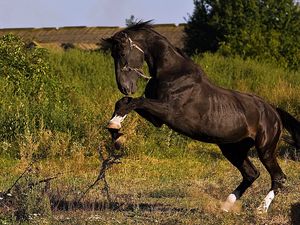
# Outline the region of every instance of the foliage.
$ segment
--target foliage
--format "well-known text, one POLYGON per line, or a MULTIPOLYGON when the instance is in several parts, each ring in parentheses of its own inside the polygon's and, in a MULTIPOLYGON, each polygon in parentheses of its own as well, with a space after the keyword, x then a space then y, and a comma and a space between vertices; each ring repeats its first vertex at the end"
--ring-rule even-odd
MULTIPOLYGON (((5 54, 1 54, 1 63, 6 66, 7 70, 1 70, 0 77, 1 112, 0 119, 0 154, 6 154, 29 160, 33 157, 43 159, 71 157, 82 151, 85 157, 97 155, 98 144, 109 141, 109 135, 105 127, 112 114, 115 102, 122 96, 117 89, 114 74, 114 67, 112 58, 107 54, 100 52, 88 52, 72 49, 66 52, 47 52, 42 49, 27 49, 21 40, 11 37, 14 41, 5 40, 5 48, 10 48, 9 52, 13 52, 19 45, 19 51, 14 57, 24 56, 23 67, 17 66, 20 60, 14 60, 8 57, 4 58, 5 54), (42 68, 40 73, 35 70, 30 71, 30 68, 42 68), (41 58, 37 60, 33 56, 41 58), (18 71, 20 67, 25 69, 18 71)), ((271 103, 282 107, 298 117, 300 110, 299 106, 300 78, 299 72, 290 72, 279 67, 275 64, 242 59, 238 57, 225 57, 215 54, 205 54, 201 57, 195 55, 193 60, 202 66, 212 81, 220 86, 241 91, 251 92, 261 96, 271 103)), ((136 114, 132 113, 124 121, 123 132, 127 140, 125 144, 125 149, 127 154, 134 157, 145 155, 162 158, 182 157, 193 153, 198 154, 198 150, 193 148, 194 144, 190 139, 180 135, 164 126, 160 130, 154 127, 136 114)), ((141 95, 145 84, 142 80, 137 95, 141 95)))
POLYGON ((11 35, 5 35, 0 40, 0 107, 1 111, 0 120, 0 153, 28 159, 34 156, 40 158, 68 156, 80 146, 84 145, 87 149, 87 155, 92 147, 96 145, 103 130, 103 125, 92 125, 97 117, 102 117, 103 110, 96 104, 105 105, 105 101, 111 101, 111 96, 113 92, 109 87, 113 86, 113 78, 105 80, 102 76, 111 75, 113 70, 112 60, 104 54, 99 54, 95 52, 87 53, 74 50, 68 54, 53 52, 49 54, 47 50, 40 48, 27 48, 26 44, 18 37, 11 35), (96 91, 90 93, 91 89, 96 91))
POLYGON ((50 200, 47 194, 49 184, 44 184, 40 182, 39 172, 35 169, 36 170, 29 171, 31 172, 24 177, 21 180, 12 191, 13 205, 15 206, 15 210, 14 215, 18 221, 28 221, 36 217, 51 217, 51 211, 50 200))
POLYGON ((221 0, 194 0, 195 8, 192 16, 190 16, 185 30, 187 36, 186 41, 186 49, 189 54, 206 52, 207 51, 214 52, 218 51, 225 55, 238 55, 244 58, 255 58, 264 61, 271 61, 292 69, 299 69, 300 65, 300 8, 291 0, 275 1, 277 0, 252 0, 248 1, 236 0, 229 1, 221 0))
MULTIPOLYGON (((47 52, 42 49, 27 49, 21 40, 13 36, 6 36, 1 39, 1 48, 0 99, 1 114, 0 119, 0 183, 1 191, 8 189, 24 169, 24 165, 33 157, 46 160, 38 160, 35 167, 18 184, 12 191, 14 209, 11 205, 0 208, 0 224, 17 224, 21 222, 16 220, 27 220, 28 224, 67 223, 77 224, 96 223, 153 223, 169 224, 179 223, 192 224, 238 224, 241 220, 248 224, 278 224, 297 223, 299 216, 299 204, 294 200, 299 198, 299 163, 286 159, 278 160, 289 177, 289 187, 284 195, 278 195, 278 201, 274 201, 267 216, 259 216, 254 213, 270 184, 270 178, 257 159, 252 159, 262 172, 260 178, 254 186, 247 191, 238 205, 236 213, 223 214, 219 210, 220 200, 224 200, 239 182, 238 173, 214 146, 191 140, 178 134, 164 126, 158 129, 149 124, 134 113, 129 114, 124 123, 123 132, 127 139, 125 146, 129 158, 124 158, 121 164, 111 168, 107 176, 114 202, 118 207, 112 207, 95 214, 96 206, 105 207, 106 201, 97 187, 90 191, 85 198, 82 210, 78 210, 80 205, 74 203, 83 189, 97 177, 99 165, 97 150, 99 143, 104 146, 108 143, 109 135, 104 128, 112 113, 115 101, 121 97, 115 83, 113 62, 110 56, 100 52, 87 52, 75 50, 64 52, 47 52), (69 203, 68 208, 77 210, 69 212, 51 211, 51 199, 69 203), (58 174, 59 178, 50 183, 38 183, 46 177, 51 177, 58 174), (3 154, 18 156, 21 160, 3 157, 3 154)), ((220 86, 241 91, 251 92, 261 96, 274 105, 279 105, 300 119, 300 72, 291 72, 271 62, 258 62, 250 59, 244 60, 239 57, 226 57, 216 54, 206 54, 201 57, 196 54, 192 59, 202 67, 212 81, 220 86)), ((142 90, 144 85, 140 82, 142 90)))
POLYGON ((27 48, 24 42, 18 37, 11 35, 5 35, 0 40, 0 108, 1 112, 0 119, 0 140, 8 139, 9 140, 15 140, 19 134, 36 128, 41 121, 41 112, 46 110, 44 108, 47 102, 52 96, 53 91, 48 89, 52 87, 52 80, 49 71, 48 54, 46 50, 38 48, 32 49, 27 48))
POLYGON ((46 50, 38 48, 30 49, 27 48, 24 42, 16 36, 10 35, 3 36, 0 40, 0 71, 1 77, 5 78, 9 81, 14 84, 14 93, 18 95, 29 95, 32 99, 30 100, 38 100, 38 94, 45 79, 45 76, 49 70, 49 66, 46 59, 46 50))

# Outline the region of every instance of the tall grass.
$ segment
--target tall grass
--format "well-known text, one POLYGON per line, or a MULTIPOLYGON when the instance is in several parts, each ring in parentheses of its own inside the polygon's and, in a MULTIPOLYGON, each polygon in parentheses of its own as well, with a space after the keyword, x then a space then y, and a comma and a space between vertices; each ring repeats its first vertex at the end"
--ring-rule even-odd
MULTIPOLYGON (((13 85, 0 75, 0 101, 1 105, 0 124, 8 125, 0 127, 0 156, 7 155, 16 158, 0 157, 0 190, 6 190, 22 172, 32 158, 43 159, 36 163, 37 176, 48 177, 64 172, 58 179, 53 181, 49 195, 57 196, 63 199, 75 199, 97 175, 99 164, 97 150, 99 143, 102 147, 111 139, 105 127, 114 109, 115 102, 122 96, 117 89, 114 76, 114 65, 110 56, 99 52, 83 52, 76 49, 64 52, 50 52, 48 60, 50 68, 47 81, 39 93, 37 102, 33 101, 30 96, 15 94, 13 85), (25 129, 17 129, 21 124, 25 124, 25 129)), ((111 219, 120 216, 120 221, 127 223, 138 223, 146 218, 153 218, 149 224, 158 223, 235 224, 239 224, 241 220, 249 224, 262 224, 269 223, 271 218, 274 224, 283 224, 290 220, 290 206, 297 209, 299 182, 299 165, 290 161, 281 161, 284 170, 290 177, 290 186, 282 201, 275 201, 270 216, 266 218, 254 217, 253 213, 263 197, 263 190, 267 191, 270 182, 267 173, 262 173, 259 184, 250 189, 243 199, 247 210, 238 210, 238 214, 223 214, 219 212, 220 199, 224 199, 238 183, 236 170, 225 160, 214 146, 197 142, 176 133, 164 126, 158 130, 133 112, 124 120, 123 131, 127 139, 125 150, 129 157, 123 160, 121 165, 112 168, 107 175, 114 198, 134 207, 131 212, 113 211, 105 211, 108 221, 117 222, 111 219), (146 212, 139 209, 139 204, 146 202, 150 207, 163 206, 162 211, 157 210, 146 212), (142 220, 134 220, 140 216, 142 220), (170 212, 164 210, 170 208, 170 212)), ((296 117, 300 117, 300 100, 298 96, 300 89, 300 72, 289 72, 274 65, 242 60, 238 58, 226 58, 216 55, 194 56, 195 62, 201 65, 209 78, 218 85, 235 90, 251 92, 261 96, 269 102, 292 112, 296 117)), ((19 212, 29 216, 42 205, 46 216, 50 213, 48 208, 49 204, 36 194, 42 192, 37 189, 28 193, 16 188, 20 195, 19 212)), ((104 198, 96 187, 87 194, 87 200, 102 202, 104 198)), ((0 212, 0 222, 12 223, 14 216, 0 212)), ((68 218, 74 217, 74 224, 81 224, 76 220, 84 221, 80 215, 79 219, 66 212, 68 218)), ((138 96, 146 84, 141 81, 138 96)), ((256 165, 259 161, 254 159, 256 165)), ((263 169, 259 163, 258 168, 263 169)))
MULTIPOLYGON (((114 67, 112 58, 108 55, 100 52, 86 52, 78 50, 71 50, 64 52, 50 52, 49 58, 51 82, 45 83, 50 87, 45 87, 51 94, 40 103, 42 106, 35 110, 33 114, 38 116, 28 116, 33 108, 29 108, 30 102, 25 98, 13 98, 14 94, 6 84, 4 79, 0 78, 1 99, 7 106, 12 105, 16 109, 14 113, 19 112, 19 108, 26 112, 17 117, 11 117, 10 124, 18 124, 19 120, 23 120, 34 125, 28 130, 16 130, 17 134, 12 138, 6 135, 1 135, 0 152, 15 156, 29 158, 33 155, 43 158, 69 156, 79 150, 84 151, 86 156, 96 154, 96 150, 100 142, 107 141, 109 137, 105 127, 112 114, 116 100, 122 97, 117 88, 114 76, 114 67), (39 118, 38 123, 34 118, 39 118)), ((200 65, 212 81, 218 85, 235 90, 251 92, 263 97, 272 104, 277 105, 289 111, 299 118, 300 112, 300 72, 290 72, 271 64, 260 63, 250 60, 245 61, 238 58, 225 58, 218 55, 206 54, 202 56, 194 56, 194 61, 200 65)), ((133 112, 126 120, 124 124, 124 131, 128 140, 126 152, 133 157, 143 154, 160 157, 169 157, 188 154, 198 154, 199 144, 170 130, 166 126, 159 129, 153 127, 133 112)), ((3 125, 10 116, 2 116, 13 112, 8 106, 1 114, 0 121, 3 125)), ((146 85, 141 82, 141 89, 146 85)))

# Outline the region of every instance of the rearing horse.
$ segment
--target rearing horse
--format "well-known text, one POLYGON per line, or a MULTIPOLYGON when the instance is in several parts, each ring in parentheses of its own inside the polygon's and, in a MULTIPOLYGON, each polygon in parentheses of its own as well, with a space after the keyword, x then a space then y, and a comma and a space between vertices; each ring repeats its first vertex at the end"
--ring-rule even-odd
POLYGON ((121 123, 125 118, 127 114, 134 110, 140 115, 158 127, 164 124, 178 132, 199 141, 217 144, 226 158, 239 170, 243 178, 242 182, 228 197, 222 208, 227 212, 259 176, 259 172, 248 158, 248 152, 251 147, 255 147, 258 153, 259 158, 271 176, 271 189, 262 203, 258 208, 260 212, 267 212, 269 205, 285 182, 286 178, 276 159, 276 149, 284 127, 292 136, 284 138, 288 143, 300 149, 300 122, 283 110, 272 106, 256 95, 225 89, 212 84, 208 79, 202 69, 178 49, 173 46, 167 39, 152 29, 150 21, 138 23, 117 33, 104 41, 110 44, 112 57, 114 58, 116 80, 120 91, 125 95, 133 94, 137 90, 136 82, 139 76, 144 76, 141 69, 145 59, 148 66, 151 77, 145 89, 144 96, 138 98, 124 97, 116 103, 114 113, 107 127, 116 131, 121 128, 121 123))

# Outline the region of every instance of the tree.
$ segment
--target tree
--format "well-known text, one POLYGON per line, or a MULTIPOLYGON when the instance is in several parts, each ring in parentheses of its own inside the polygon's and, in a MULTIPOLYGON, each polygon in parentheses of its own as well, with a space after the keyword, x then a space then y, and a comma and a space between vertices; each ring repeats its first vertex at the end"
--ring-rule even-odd
POLYGON ((134 15, 131 15, 129 19, 125 19, 125 23, 127 27, 131 26, 137 23, 138 21, 135 17, 134 15))
POLYGON ((219 52, 225 55, 239 55, 244 58, 253 58, 271 61, 275 61, 283 66, 295 69, 299 69, 300 63, 300 13, 299 6, 291 0, 246 0, 194 0, 195 8, 192 16, 189 17, 187 25, 185 29, 186 37, 185 45, 187 53, 191 54, 198 53, 202 53, 207 51, 214 52, 219 52))

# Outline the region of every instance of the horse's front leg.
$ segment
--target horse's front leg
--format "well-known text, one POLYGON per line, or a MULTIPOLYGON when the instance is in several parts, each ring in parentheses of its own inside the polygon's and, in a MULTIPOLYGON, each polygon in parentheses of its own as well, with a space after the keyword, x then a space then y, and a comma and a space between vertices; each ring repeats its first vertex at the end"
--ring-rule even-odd
POLYGON ((121 128, 121 124, 126 117, 128 113, 129 113, 134 110, 138 110, 136 111, 142 110, 154 116, 155 117, 159 118, 160 121, 165 121, 168 117, 169 115, 168 104, 162 102, 158 100, 145 98, 141 97, 139 98, 135 98, 125 97, 121 99, 115 104, 115 110, 111 119, 107 127, 109 129, 114 129, 118 130, 121 128))

